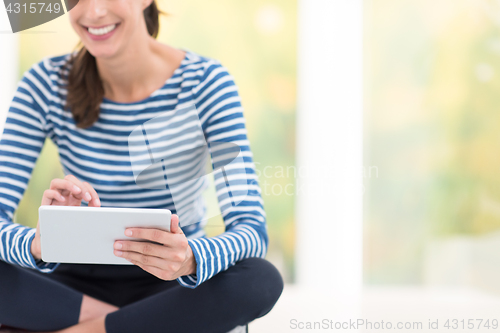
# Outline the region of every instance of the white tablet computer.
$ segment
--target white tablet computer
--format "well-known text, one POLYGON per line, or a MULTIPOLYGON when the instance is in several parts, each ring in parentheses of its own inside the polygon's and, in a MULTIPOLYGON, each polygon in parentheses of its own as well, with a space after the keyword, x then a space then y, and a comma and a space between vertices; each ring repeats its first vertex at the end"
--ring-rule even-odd
POLYGON ((125 228, 133 227, 153 228, 170 231, 171 211, 166 209, 125 208, 72 206, 60 206, 44 205, 39 208, 40 235, 42 260, 46 262, 68 263, 105 264, 132 265, 126 259, 115 256, 113 245, 116 240, 138 240, 135 238, 124 236, 125 228))

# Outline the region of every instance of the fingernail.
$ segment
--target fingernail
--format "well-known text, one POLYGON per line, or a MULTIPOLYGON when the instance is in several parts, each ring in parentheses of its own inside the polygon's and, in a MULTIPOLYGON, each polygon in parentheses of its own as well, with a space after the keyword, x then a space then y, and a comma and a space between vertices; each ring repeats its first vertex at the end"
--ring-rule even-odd
POLYGON ((116 242, 114 247, 116 248, 114 249, 122 249, 122 243, 116 242))
POLYGON ((100 201, 97 197, 95 200, 95 203, 98 205, 100 205, 100 201))
POLYGON ((122 256, 123 254, 123 252, 121 251, 115 251, 116 256, 122 256))
POLYGON ((74 186, 73 188, 76 193, 82 192, 81 191, 81 189, 75 185, 74 186))
POLYGON ((91 200, 91 196, 87 191, 85 194, 85 199, 86 201, 90 201, 91 200))
POLYGON ((65 200, 64 196, 59 197, 62 199, 60 200, 64 202, 65 200))
POLYGON ((130 230, 126 230, 125 233, 126 236, 132 236, 132 231, 130 230))

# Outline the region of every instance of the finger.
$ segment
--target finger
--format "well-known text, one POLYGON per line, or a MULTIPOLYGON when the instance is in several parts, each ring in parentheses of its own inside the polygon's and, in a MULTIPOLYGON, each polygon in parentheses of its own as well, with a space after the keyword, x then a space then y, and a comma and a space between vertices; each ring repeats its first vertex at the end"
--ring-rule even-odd
POLYGON ((64 196, 66 191, 75 195, 81 193, 82 189, 74 184, 74 183, 68 180, 64 179, 57 179, 57 178, 52 180, 50 185, 50 189, 56 190, 60 190, 64 196))
POLYGON ((65 202, 65 198, 56 190, 52 190, 48 189, 50 190, 45 190, 43 194, 42 201, 41 205, 51 205, 54 199, 60 202, 65 202))
POLYGON ((74 197, 80 199, 88 201, 92 200, 90 194, 82 182, 72 175, 66 175, 64 178, 64 179, 72 182, 73 183, 82 190, 79 194, 73 194, 74 197))
POLYGON ((167 266, 167 265, 166 261, 160 258, 153 256, 144 255, 139 253, 133 252, 126 252, 115 250, 114 253, 116 256, 121 257, 130 261, 135 261, 145 266, 150 266, 162 269, 167 266))
POLYGON ((163 230, 158 229, 140 228, 129 228, 125 230, 125 236, 132 237, 151 241, 162 244, 166 244, 172 235, 168 232, 163 230))
POLYGON ((145 265, 137 261, 133 260, 129 260, 130 262, 139 267, 145 271, 163 280, 173 280, 174 278, 165 271, 159 268, 152 266, 145 265))
POLYGON ((170 256, 169 253, 170 250, 166 247, 162 245, 154 244, 149 242, 133 241, 116 241, 114 244, 114 249, 119 250, 123 252, 133 252, 165 259, 170 256))
POLYGON ((179 225, 179 219, 178 215, 174 214, 172 214, 171 217, 171 221, 170 232, 176 234, 182 234, 183 232, 179 225))
POLYGON ((90 194, 91 198, 89 202, 89 206, 90 206, 100 207, 100 200, 98 195, 94 188, 87 182, 83 182, 83 184, 87 190, 90 194))

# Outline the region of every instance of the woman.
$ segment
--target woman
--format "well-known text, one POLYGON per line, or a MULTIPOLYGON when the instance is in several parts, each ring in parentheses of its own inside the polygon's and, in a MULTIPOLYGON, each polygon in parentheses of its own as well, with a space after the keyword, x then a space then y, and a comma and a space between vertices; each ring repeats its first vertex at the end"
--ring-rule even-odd
MULTIPOLYGON (((20 82, 9 112, 0 144, 0 300, 0 324, 31 331, 85 332, 226 332, 237 326, 245 324, 269 312, 281 294, 283 282, 277 270, 264 259, 267 247, 266 220, 248 141, 239 95, 231 76, 218 61, 159 43, 155 39, 158 32, 158 10, 153 0, 81 0, 69 13, 71 24, 83 43, 82 49, 72 54, 45 59, 28 70, 20 82), (194 104, 206 142, 234 142, 240 146, 248 175, 232 172, 233 179, 245 181, 250 190, 242 203, 228 210, 221 199, 226 187, 218 187, 218 198, 226 228, 224 234, 211 238, 204 237, 201 222, 179 226, 179 216, 168 188, 150 189, 139 187, 132 171, 127 141, 132 130, 149 120, 169 112, 174 115, 194 104), (125 241, 115 242, 114 254, 133 262, 131 266, 54 264, 41 261, 40 236, 37 230, 12 223, 12 217, 23 194, 46 136, 57 144, 65 178, 53 180, 43 196, 42 205, 73 205, 160 208, 172 210, 171 232, 157 232, 147 229, 129 229, 125 235, 155 241, 159 244, 125 241)), ((197 207, 186 214, 186 218, 201 221, 204 211, 199 191, 207 186, 202 183, 186 196, 197 207)), ((192 125, 172 117, 164 125, 173 128, 192 125)))

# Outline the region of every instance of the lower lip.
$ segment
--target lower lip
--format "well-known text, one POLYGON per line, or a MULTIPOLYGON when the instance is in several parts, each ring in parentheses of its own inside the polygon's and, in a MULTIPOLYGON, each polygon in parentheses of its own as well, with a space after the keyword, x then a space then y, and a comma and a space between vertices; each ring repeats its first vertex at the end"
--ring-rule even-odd
POLYGON ((113 30, 103 35, 94 35, 89 32, 87 28, 85 28, 85 30, 88 35, 92 40, 99 41, 105 40, 111 37, 119 27, 119 23, 113 30))

